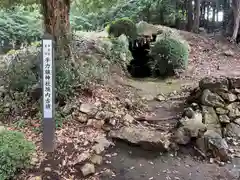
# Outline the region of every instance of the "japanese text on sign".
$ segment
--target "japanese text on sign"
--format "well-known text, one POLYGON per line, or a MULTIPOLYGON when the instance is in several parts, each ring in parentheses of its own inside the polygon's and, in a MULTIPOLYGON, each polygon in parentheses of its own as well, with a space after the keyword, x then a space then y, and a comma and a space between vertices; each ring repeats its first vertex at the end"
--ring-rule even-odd
POLYGON ((52 40, 43 40, 43 108, 44 118, 52 118, 53 108, 53 96, 52 94, 53 92, 52 87, 53 89, 52 70, 53 69, 52 66, 53 62, 52 55, 52 40))

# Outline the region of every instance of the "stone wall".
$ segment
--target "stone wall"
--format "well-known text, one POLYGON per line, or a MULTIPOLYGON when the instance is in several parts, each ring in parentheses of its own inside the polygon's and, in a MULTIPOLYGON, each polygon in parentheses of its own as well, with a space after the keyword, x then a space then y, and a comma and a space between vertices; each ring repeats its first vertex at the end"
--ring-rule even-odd
POLYGON ((179 124, 178 128, 174 134, 174 140, 179 144, 185 145, 193 142, 196 148, 203 156, 218 157, 222 161, 226 161, 230 160, 232 156, 238 154, 237 149, 233 148, 238 144, 238 140, 240 137, 240 78, 214 77, 206 77, 199 82, 199 87, 193 90, 187 100, 187 107, 179 124))

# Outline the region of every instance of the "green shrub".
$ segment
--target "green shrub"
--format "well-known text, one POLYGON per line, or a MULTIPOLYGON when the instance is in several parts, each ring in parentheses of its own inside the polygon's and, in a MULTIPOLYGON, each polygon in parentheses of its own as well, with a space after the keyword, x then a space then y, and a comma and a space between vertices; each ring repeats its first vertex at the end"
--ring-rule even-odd
POLYGON ((161 76, 170 75, 174 74, 176 70, 184 70, 186 67, 188 63, 188 58, 189 54, 187 46, 180 41, 176 39, 170 38, 164 38, 158 40, 151 49, 150 51, 151 57, 152 55, 153 60, 151 64, 152 73, 157 76, 161 76))
POLYGON ((28 91, 28 89, 38 82, 38 78, 40 65, 38 54, 40 52, 40 48, 39 48, 32 46, 24 50, 11 51, 5 56, 4 60, 6 64, 5 68, 1 70, 4 77, 3 82, 3 84, 7 90, 11 91, 26 92, 28 91))
POLYGON ((32 152, 33 154, 35 150, 33 143, 26 141, 22 133, 13 131, 5 130, 3 130, 0 134, 0 178, 1 180, 5 180, 9 179, 14 176, 16 172, 20 169, 30 166, 32 152))
POLYGON ((132 39, 136 38, 137 30, 136 26, 130 19, 126 18, 120 18, 122 19, 118 19, 114 21, 109 24, 109 27, 105 28, 107 29, 110 36, 118 37, 122 35, 123 34, 125 34, 128 38, 132 39))

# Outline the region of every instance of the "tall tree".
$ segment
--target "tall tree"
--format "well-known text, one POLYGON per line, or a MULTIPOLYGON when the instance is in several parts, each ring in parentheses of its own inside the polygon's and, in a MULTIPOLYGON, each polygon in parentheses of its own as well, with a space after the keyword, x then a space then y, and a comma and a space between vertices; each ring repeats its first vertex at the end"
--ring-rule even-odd
POLYGON ((228 0, 224 0, 223 5, 223 29, 226 31, 229 20, 228 22, 229 12, 230 7, 229 2, 228 0))
POLYGON ((70 7, 70 0, 41 0, 42 10, 43 17, 44 21, 45 32, 51 34, 56 42, 57 48, 57 52, 58 56, 65 57, 69 56, 70 52, 68 44, 68 38, 70 27, 69 15, 70 7))
POLYGON ((196 33, 200 32, 199 31, 200 17, 200 1, 202 0, 194 0, 195 9, 194 10, 194 22, 193 31, 196 33))
POLYGON ((238 33, 239 28, 240 16, 240 1, 238 0, 232 0, 233 18, 234 16, 234 25, 233 30, 232 41, 236 41, 236 40, 238 33))
POLYGON ((188 10, 187 15, 187 29, 188 31, 192 31, 193 23, 193 7, 192 0, 187 0, 187 12, 188 10))

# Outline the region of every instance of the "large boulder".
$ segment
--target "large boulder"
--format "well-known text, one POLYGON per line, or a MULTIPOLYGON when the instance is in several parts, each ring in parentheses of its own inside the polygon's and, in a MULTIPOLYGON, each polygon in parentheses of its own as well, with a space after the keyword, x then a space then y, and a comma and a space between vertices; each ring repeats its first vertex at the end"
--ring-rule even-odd
POLYGON ((140 36, 149 36, 151 37, 152 35, 156 35, 162 32, 161 31, 158 27, 157 27, 154 25, 148 23, 144 21, 140 21, 140 22, 136 24, 137 30, 137 34, 140 36))
POLYGON ((218 94, 212 93, 209 89, 205 89, 203 92, 201 99, 201 103, 204 105, 214 107, 224 107, 225 102, 224 101, 218 94))
POLYGON ((199 83, 199 86, 202 90, 207 89, 212 90, 210 91, 227 90, 229 89, 229 82, 227 78, 225 77, 207 77, 203 78, 199 83))
MULTIPOLYGON (((223 161, 225 161, 229 160, 228 149, 228 145, 227 143, 219 134, 212 130, 208 130, 204 133, 203 137, 204 143, 199 143, 201 139, 199 140, 197 144, 201 150, 209 151, 211 152, 213 156, 218 157, 223 161)), ((205 151, 204 153, 206 153, 205 151)))
POLYGON ((118 130, 113 130, 109 132, 109 136, 112 138, 119 139, 129 142, 129 143, 141 146, 144 149, 151 150, 168 151, 170 147, 170 136, 168 133, 164 133, 159 131, 154 130, 150 130, 150 129, 137 126, 132 126, 130 127, 123 127, 118 130))
POLYGON ((220 135, 222 134, 221 129, 221 125, 218 117, 213 107, 206 106, 202 106, 203 114, 203 121, 205 125, 206 125, 208 130, 212 130, 220 134, 220 135))

